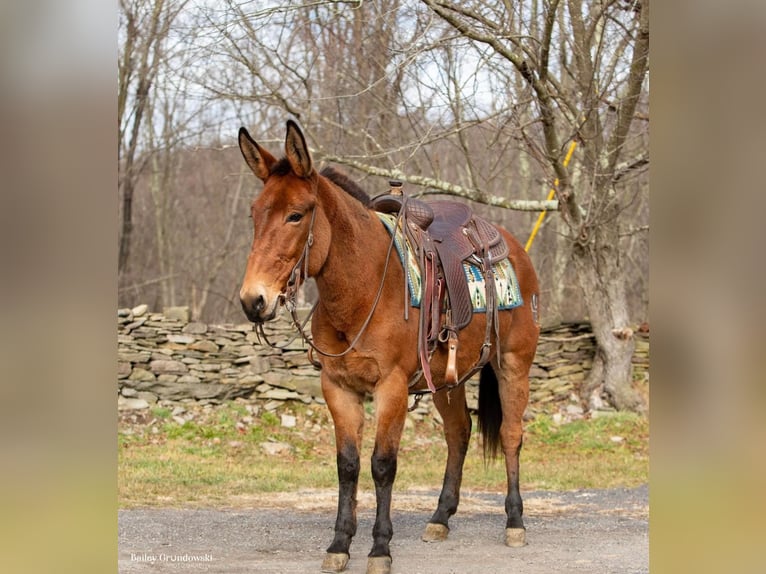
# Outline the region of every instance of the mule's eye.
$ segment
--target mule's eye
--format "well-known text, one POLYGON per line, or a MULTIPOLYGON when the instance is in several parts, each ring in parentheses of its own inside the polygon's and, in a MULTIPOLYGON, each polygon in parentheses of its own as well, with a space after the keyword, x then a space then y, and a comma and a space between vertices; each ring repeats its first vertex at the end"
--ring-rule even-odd
POLYGON ((298 212, 292 212, 287 216, 286 221, 288 223, 294 223, 299 222, 303 218, 303 214, 298 212))

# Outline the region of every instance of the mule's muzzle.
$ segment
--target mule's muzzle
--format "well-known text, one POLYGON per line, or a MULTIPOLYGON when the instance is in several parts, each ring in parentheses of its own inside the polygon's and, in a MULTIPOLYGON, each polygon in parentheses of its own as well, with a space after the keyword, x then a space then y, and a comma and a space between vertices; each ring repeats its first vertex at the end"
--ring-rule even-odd
POLYGON ((251 322, 256 323, 263 323, 269 321, 275 317, 278 305, 274 303, 268 305, 263 295, 259 294, 241 294, 240 300, 244 313, 251 322))

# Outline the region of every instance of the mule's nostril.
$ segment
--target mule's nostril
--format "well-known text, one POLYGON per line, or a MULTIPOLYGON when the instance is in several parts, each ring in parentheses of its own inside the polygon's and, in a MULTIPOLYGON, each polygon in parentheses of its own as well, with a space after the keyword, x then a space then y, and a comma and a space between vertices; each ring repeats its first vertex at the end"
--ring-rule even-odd
POLYGON ((240 301, 244 312, 249 319, 254 322, 259 322, 263 320, 261 315, 265 307, 265 299, 261 294, 256 296, 241 296, 240 301))
POLYGON ((265 304, 264 297, 261 295, 259 295, 253 299, 252 306, 254 313, 258 315, 264 310, 265 304))

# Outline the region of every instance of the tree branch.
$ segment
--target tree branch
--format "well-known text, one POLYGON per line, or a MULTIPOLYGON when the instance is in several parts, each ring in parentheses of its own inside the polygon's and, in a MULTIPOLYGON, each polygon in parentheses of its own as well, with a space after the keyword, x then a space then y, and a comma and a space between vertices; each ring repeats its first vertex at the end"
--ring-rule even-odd
POLYGON ((640 14, 640 21, 635 40, 628 82, 627 92, 619 107, 616 126, 610 138, 606 149, 608 156, 608 167, 606 171, 607 176, 610 180, 614 175, 621 150, 629 132, 641 92, 648 64, 649 50, 649 0, 642 0, 640 14))
POLYGON ((621 165, 616 167, 612 182, 615 183, 632 172, 639 170, 645 166, 649 165, 649 157, 643 156, 629 163, 621 165))
POLYGON ((640 233, 649 231, 649 224, 641 226, 630 228, 626 231, 619 233, 619 237, 626 237, 634 235, 640 233))
POLYGON ((551 3, 545 16, 545 23, 543 35, 543 39, 541 44, 540 67, 540 80, 544 82, 548 79, 549 63, 549 59, 552 36, 553 27, 555 23, 555 13, 559 3, 559 0, 554 0, 551 3))
POLYGON ((505 197, 488 194, 479 190, 467 188, 432 178, 414 175, 407 175, 396 169, 387 169, 369 165, 353 160, 339 156, 329 155, 323 155, 322 159, 354 168, 370 175, 399 180, 426 188, 422 195, 441 194, 460 197, 491 206, 504 208, 519 211, 553 211, 558 210, 558 201, 519 200, 509 199, 505 197))

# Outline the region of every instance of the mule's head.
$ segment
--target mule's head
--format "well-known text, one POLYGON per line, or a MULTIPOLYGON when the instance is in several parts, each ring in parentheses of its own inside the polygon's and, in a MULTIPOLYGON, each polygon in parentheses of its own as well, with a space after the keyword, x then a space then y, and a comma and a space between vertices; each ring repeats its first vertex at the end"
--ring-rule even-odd
POLYGON ((300 271, 302 280, 305 266, 309 275, 315 274, 318 260, 326 256, 327 242, 324 237, 317 237, 316 215, 318 178, 304 137, 297 123, 288 120, 285 144, 285 157, 278 160, 253 140, 245 128, 240 129, 238 139, 240 149, 247 164, 253 172, 264 184, 263 190, 251 204, 251 215, 254 227, 253 241, 240 291, 240 299, 243 309, 249 320, 259 323, 274 319, 289 283, 300 271), (310 253, 306 248, 311 243, 310 253))

